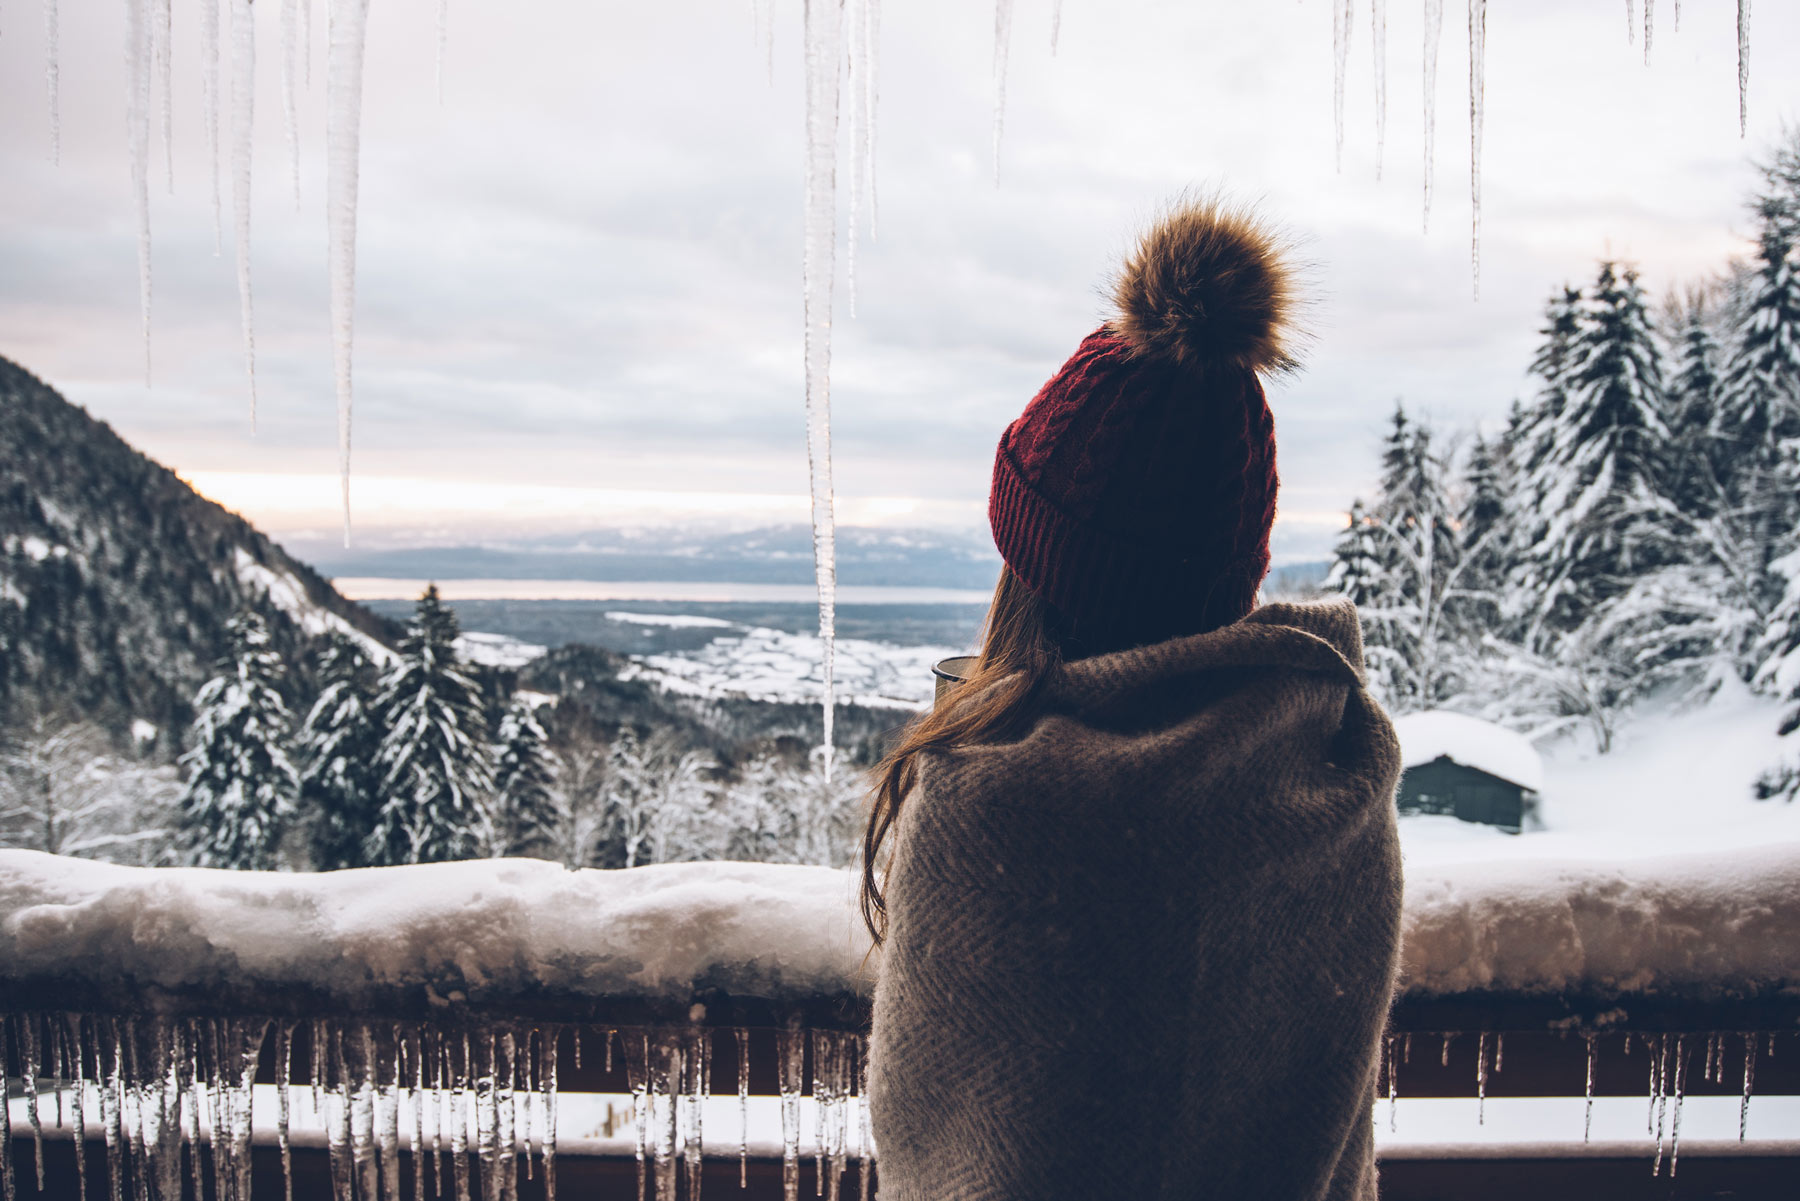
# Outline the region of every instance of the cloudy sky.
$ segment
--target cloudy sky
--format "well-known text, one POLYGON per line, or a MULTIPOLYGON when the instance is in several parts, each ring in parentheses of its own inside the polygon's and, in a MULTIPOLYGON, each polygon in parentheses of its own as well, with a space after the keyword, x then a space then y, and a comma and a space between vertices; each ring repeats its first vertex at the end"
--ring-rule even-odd
MULTIPOLYGON (((1273 388, 1284 475, 1278 553, 1303 558, 1326 547, 1350 497, 1370 484, 1381 422, 1397 397, 1451 430, 1497 421, 1528 385, 1522 373, 1544 295, 1606 254, 1636 261, 1654 292, 1708 274, 1742 251, 1750 160, 1800 108, 1800 8, 1763 4, 1754 14, 1748 139, 1737 136, 1735 0, 1686 0, 1679 32, 1661 0, 1649 67, 1618 0, 1506 0, 1489 14, 1481 299, 1471 298, 1467 30, 1461 0, 1447 0, 1437 85, 1436 196, 1429 232, 1420 232, 1423 137, 1420 3, 1394 3, 1388 17, 1387 125, 1379 179, 1369 0, 1356 0, 1341 172, 1333 164, 1331 6, 1325 1, 1063 0, 1060 51, 1050 54, 1051 0, 1017 3, 1000 185, 992 181, 993 10, 971 0, 886 0, 882 26, 878 240, 861 244, 856 318, 839 300, 834 395, 840 519, 860 524, 979 525, 995 437, 1104 311, 1099 284, 1156 205, 1187 186, 1222 186, 1259 204, 1301 238, 1312 268, 1314 348, 1305 374, 1273 388)), ((367 68, 360 220, 355 497, 361 538, 451 541, 676 519, 803 520, 806 477, 800 358, 801 154, 800 3, 775 0, 772 72, 753 36, 751 0, 450 1, 442 103, 436 95, 433 0, 374 0, 367 68)), ((153 142, 154 386, 144 388, 125 128, 122 9, 114 0, 62 0, 62 159, 51 166, 39 6, 14 0, 0 7, 0 348, 206 491, 292 542, 326 536, 335 524, 335 457, 323 214, 324 0, 313 0, 312 86, 300 97, 300 206, 292 199, 279 84, 279 3, 259 3, 253 249, 261 422, 249 429, 226 186, 226 256, 214 257, 211 173, 202 137, 196 0, 175 0, 173 193, 153 142)))

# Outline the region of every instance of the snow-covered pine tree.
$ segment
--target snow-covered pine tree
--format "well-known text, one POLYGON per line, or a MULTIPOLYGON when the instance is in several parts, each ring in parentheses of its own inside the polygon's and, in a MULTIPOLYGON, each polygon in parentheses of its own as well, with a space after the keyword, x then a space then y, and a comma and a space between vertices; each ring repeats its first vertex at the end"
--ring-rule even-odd
POLYGON ((1595 614, 1601 604, 1628 589, 1633 577, 1656 563, 1659 523, 1643 516, 1660 508, 1667 430, 1661 357, 1645 298, 1634 271, 1603 261, 1591 295, 1591 305, 1570 353, 1574 361, 1561 375, 1561 410, 1546 405, 1533 430, 1533 445, 1523 490, 1537 509, 1532 540, 1522 558, 1520 583, 1531 611, 1524 638, 1529 649, 1546 652, 1595 614))
POLYGON ((1505 438, 1492 440, 1476 435, 1464 463, 1456 523, 1455 590, 1446 596, 1446 634, 1466 646, 1501 628, 1504 618, 1503 591, 1513 566, 1510 555, 1513 548, 1512 472, 1505 438))
POLYGON ((1358 498, 1352 501, 1347 524, 1334 545, 1333 557, 1322 586, 1325 591, 1343 595, 1360 607, 1375 602, 1386 579, 1379 550, 1380 537, 1363 501, 1358 498))
POLYGON ((1720 388, 1714 435, 1724 449, 1724 485, 1730 499, 1748 516, 1766 550, 1766 564, 1785 553, 1783 538, 1800 519, 1800 497, 1795 496, 1792 441, 1800 436, 1800 273, 1796 269, 1788 199, 1766 195, 1760 203, 1757 262, 1739 301, 1737 340, 1731 349, 1720 388))
POLYGON ((508 855, 555 856, 560 817, 555 800, 556 762, 548 747, 548 737, 529 702, 516 698, 507 708, 499 725, 495 750, 494 821, 498 852, 508 855))
POLYGON ((364 866, 368 863, 368 846, 381 806, 377 760, 383 734, 375 719, 372 697, 374 667, 357 642, 341 634, 329 636, 318 662, 322 687, 299 732, 297 750, 303 764, 299 785, 301 815, 311 822, 313 863, 319 871, 364 866))
POLYGON ((1579 362, 1578 342, 1582 333, 1583 297, 1581 290, 1565 284, 1554 290, 1546 304, 1543 324, 1539 330, 1541 340, 1527 371, 1540 381, 1540 390, 1529 405, 1520 411, 1511 427, 1511 454, 1523 477, 1530 478, 1553 451, 1553 432, 1567 405, 1570 377, 1579 362))
POLYGON ((1359 605, 1371 678, 1389 706, 1401 711, 1432 707, 1440 700, 1447 681, 1445 604, 1455 583, 1458 547, 1447 494, 1444 463, 1433 449, 1430 427, 1410 421, 1398 403, 1384 441, 1380 491, 1369 513, 1367 556, 1373 567, 1360 574, 1365 596, 1359 605))
POLYGON ((269 633, 261 616, 248 608, 232 618, 227 625, 228 650, 216 676, 203 685, 196 697, 192 748, 180 759, 188 777, 177 806, 189 861, 199 866, 267 870, 277 867, 277 846, 292 817, 298 778, 284 746, 291 728, 290 714, 280 690, 287 674, 279 655, 271 649, 269 633))
POLYGON ((378 864, 432 862, 476 857, 489 845, 493 771, 487 722, 478 684, 462 666, 453 645, 459 631, 457 621, 432 584, 419 599, 399 657, 383 681, 375 709, 384 732, 376 759, 383 803, 369 841, 369 859, 378 864))
POLYGON ((1720 403, 1722 351, 1714 331, 1715 315, 1706 290, 1695 288, 1669 307, 1674 321, 1673 371, 1668 388, 1668 421, 1671 438, 1671 467, 1664 492, 1680 511, 1698 516, 1716 513, 1720 506, 1718 482, 1729 466, 1721 452, 1715 428, 1720 403))

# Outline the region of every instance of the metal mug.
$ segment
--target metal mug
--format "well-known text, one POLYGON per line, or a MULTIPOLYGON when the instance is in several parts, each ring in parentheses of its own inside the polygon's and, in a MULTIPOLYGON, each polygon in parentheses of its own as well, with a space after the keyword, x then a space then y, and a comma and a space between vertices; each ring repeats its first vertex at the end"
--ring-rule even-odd
POLYGON ((934 705, 942 703, 951 687, 966 680, 973 671, 979 657, 974 655, 947 657, 933 666, 932 672, 936 680, 935 684, 934 705))

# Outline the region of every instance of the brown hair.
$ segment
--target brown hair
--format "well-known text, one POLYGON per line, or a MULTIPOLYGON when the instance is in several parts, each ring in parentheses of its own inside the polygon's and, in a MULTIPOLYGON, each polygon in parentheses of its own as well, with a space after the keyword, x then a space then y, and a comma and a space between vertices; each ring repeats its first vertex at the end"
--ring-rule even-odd
POLYGON ((920 753, 997 739, 1020 732, 1035 713, 1044 687, 1065 657, 1070 644, 1057 633, 1054 613, 1007 567, 1003 564, 985 623, 981 650, 973 672, 938 705, 909 724, 875 770, 871 810, 863 841, 861 913, 876 945, 883 941, 887 928, 887 908, 876 869, 877 855, 918 778, 920 753))

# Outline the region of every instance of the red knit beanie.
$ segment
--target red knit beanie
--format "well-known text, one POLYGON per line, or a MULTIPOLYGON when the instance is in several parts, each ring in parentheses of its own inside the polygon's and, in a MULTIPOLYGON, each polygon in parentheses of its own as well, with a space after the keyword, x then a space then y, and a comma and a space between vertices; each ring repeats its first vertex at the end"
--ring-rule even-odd
POLYGON ((1014 573, 1050 606, 1079 653, 1093 653, 1218 628, 1249 613, 1267 568, 1277 489, 1273 421, 1257 374, 1293 368, 1287 324, 1293 283, 1276 238, 1249 213, 1210 200, 1181 202, 1144 236, 1114 285, 1115 316, 1087 338, 1002 435, 996 458, 988 512, 996 546, 1014 573))

